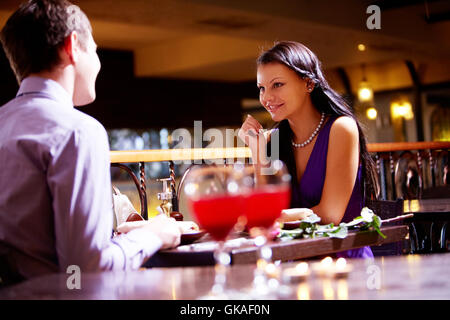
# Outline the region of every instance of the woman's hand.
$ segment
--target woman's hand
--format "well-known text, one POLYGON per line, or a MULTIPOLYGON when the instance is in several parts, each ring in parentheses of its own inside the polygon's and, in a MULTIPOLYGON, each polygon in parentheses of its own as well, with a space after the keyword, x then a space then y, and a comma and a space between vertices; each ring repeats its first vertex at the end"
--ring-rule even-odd
POLYGON ((241 127, 238 133, 239 138, 250 148, 252 154, 252 158, 254 163, 267 164, 268 162, 266 148, 267 142, 270 141, 270 135, 273 130, 264 130, 261 124, 254 118, 250 115, 248 115, 247 118, 241 127))
POLYGON ((252 152, 257 150, 258 140, 258 136, 260 132, 263 128, 261 124, 254 118, 250 115, 248 115, 247 118, 242 125, 238 133, 239 138, 252 150, 252 152))
POLYGON ((281 215, 277 220, 277 221, 282 222, 286 222, 302 220, 314 213, 311 209, 305 208, 294 208, 290 209, 286 209, 282 210, 281 215))

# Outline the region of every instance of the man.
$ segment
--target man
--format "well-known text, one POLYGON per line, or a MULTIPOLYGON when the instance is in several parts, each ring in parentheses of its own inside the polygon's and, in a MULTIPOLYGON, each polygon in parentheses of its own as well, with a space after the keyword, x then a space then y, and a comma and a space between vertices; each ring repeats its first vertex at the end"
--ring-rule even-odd
POLYGON ((73 108, 91 103, 95 98, 95 82, 100 66, 89 20, 79 8, 64 0, 32 0, 18 9, 9 19, 0 34, 2 45, 19 82, 20 88, 16 97, 0 109, 0 241, 10 267, 24 279, 51 272, 66 272, 68 265, 77 265, 83 272, 103 270, 119 270, 136 269, 157 250, 179 245, 181 230, 172 218, 156 217, 145 226, 111 239, 113 222, 109 151, 106 131, 97 120, 73 108))

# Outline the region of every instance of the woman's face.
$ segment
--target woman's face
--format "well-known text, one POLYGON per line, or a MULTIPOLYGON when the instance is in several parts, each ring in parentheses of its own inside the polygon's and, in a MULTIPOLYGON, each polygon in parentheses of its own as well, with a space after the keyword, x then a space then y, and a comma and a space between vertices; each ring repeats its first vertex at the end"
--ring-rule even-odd
POLYGON ((282 64, 275 62, 258 66, 257 73, 257 84, 260 94, 259 98, 261 103, 264 107, 271 115, 272 119, 277 122, 285 119, 289 119, 293 114, 300 111, 306 100, 309 96, 307 86, 307 82, 299 77, 294 71, 282 64))

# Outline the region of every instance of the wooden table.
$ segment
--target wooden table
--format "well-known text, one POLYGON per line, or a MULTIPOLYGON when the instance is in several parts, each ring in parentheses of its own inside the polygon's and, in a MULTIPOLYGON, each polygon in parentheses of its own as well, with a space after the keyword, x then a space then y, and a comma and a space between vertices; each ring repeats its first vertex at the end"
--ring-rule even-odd
MULTIPOLYGON (((450 253, 428 255, 408 255, 377 258, 373 260, 349 259, 348 261, 354 268, 347 279, 323 279, 313 272, 305 283, 291 284, 284 284, 283 289, 284 294, 276 299, 370 299, 450 299, 450 253), (376 275, 378 280, 373 282, 371 277, 376 275)), ((214 280, 214 267, 186 267, 182 268, 164 268, 144 269, 140 271, 126 272, 81 273, 81 289, 68 290, 66 283, 69 275, 63 273, 43 276, 0 291, 0 299, 162 299, 167 300, 196 299, 209 291, 214 280)), ((228 279, 228 283, 231 288, 244 292, 251 284, 253 278, 254 264, 231 266, 228 279)), ((164 314, 167 319, 174 319, 180 312, 168 307, 164 314)), ((296 265, 296 263, 281 263, 281 271, 296 265)))
POLYGON ((411 244, 413 253, 447 252, 450 243, 448 231, 447 231, 450 220, 450 198, 443 198, 439 199, 404 200, 404 213, 414 213, 414 217, 408 220, 410 226, 411 244))
POLYGON ((431 199, 409 200, 404 200, 404 212, 407 213, 446 213, 450 215, 450 193, 448 198, 431 199))
MULTIPOLYGON (((404 240, 408 233, 408 227, 404 225, 399 225, 395 226, 382 226, 381 231, 387 237, 384 240, 376 231, 368 231, 360 232, 350 231, 347 237, 343 239, 331 238, 298 239, 281 242, 271 242, 269 244, 272 249, 273 260, 290 261, 311 257, 323 255, 328 255, 337 252, 368 246, 372 246, 395 242, 404 240)), ((144 267, 165 267, 188 266, 214 265, 213 250, 212 246, 208 246, 204 243, 194 244, 187 246, 183 246, 173 249, 160 251, 147 261, 144 267)), ((240 264, 255 263, 257 259, 257 249, 253 244, 247 245, 244 244, 237 248, 231 248, 230 252, 232 264, 240 264)))

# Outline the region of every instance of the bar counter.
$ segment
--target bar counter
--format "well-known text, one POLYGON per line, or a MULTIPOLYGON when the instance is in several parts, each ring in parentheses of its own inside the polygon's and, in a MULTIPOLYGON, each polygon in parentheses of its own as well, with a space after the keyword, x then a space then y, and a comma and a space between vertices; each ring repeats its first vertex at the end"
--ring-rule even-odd
MULTIPOLYGON (((305 282, 285 284, 279 289, 280 295, 277 299, 299 300, 320 299, 371 299, 450 299, 450 253, 426 255, 411 255, 380 257, 373 260, 349 259, 348 263, 354 266, 347 279, 321 278, 313 273, 305 282)), ((214 267, 185 267, 181 268, 165 268, 143 269, 132 272, 81 273, 81 289, 67 289, 67 281, 70 275, 62 273, 43 276, 0 291, 0 299, 144 299, 167 300, 193 300, 205 295, 210 289, 214 279, 214 267)), ((254 264, 231 265, 228 280, 229 287, 243 292, 250 286, 253 278, 254 264)), ((296 263, 284 263, 279 266, 282 270, 295 266, 296 263)))

